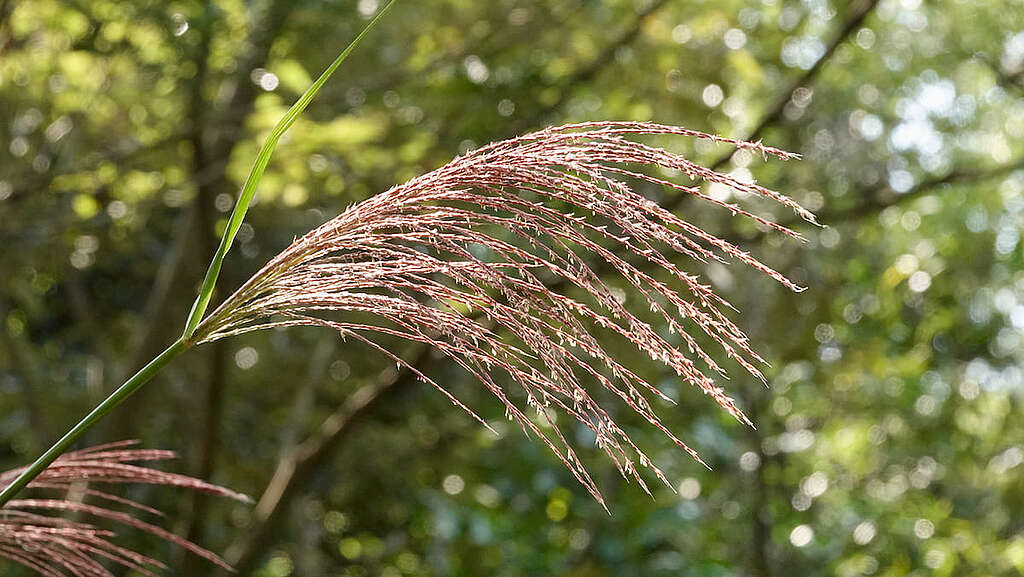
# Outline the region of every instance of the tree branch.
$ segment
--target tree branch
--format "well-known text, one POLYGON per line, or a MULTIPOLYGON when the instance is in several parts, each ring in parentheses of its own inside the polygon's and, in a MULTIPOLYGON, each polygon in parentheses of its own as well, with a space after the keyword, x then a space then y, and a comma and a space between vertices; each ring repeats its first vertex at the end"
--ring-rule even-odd
MULTIPOLYGON (((508 135, 520 133, 533 127, 547 116, 561 108, 568 99, 572 88, 577 85, 591 81, 615 62, 615 52, 637 40, 647 21, 668 4, 668 0, 658 0, 638 13, 631 24, 613 40, 607 44, 600 54, 562 82, 558 83, 559 95, 556 101, 529 115, 519 118, 515 123, 511 123, 504 134, 508 135)), ((437 141, 444 142, 452 140, 452 132, 457 125, 456 118, 462 111, 457 111, 455 115, 449 115, 442 125, 442 130, 438 132, 437 141)))
MULTIPOLYGON (((205 393, 201 407, 203 418, 201 429, 201 435, 195 455, 198 463, 192 474, 195 478, 209 480, 213 477, 221 436, 221 426, 224 404, 224 391, 227 379, 227 344, 224 340, 212 344, 207 352, 208 366, 208 374, 205 393)), ((204 527, 210 496, 199 493, 192 493, 189 498, 190 503, 183 508, 187 516, 186 526, 183 532, 186 540, 194 543, 200 542, 204 527)), ((176 565, 182 575, 196 575, 204 562, 195 556, 187 554, 183 551, 176 565)))
MULTIPOLYGON (((407 68, 385 68, 372 77, 366 78, 362 88, 368 92, 387 90, 405 83, 412 79, 426 77, 453 62, 459 62, 471 55, 477 55, 486 61, 508 50, 510 43, 515 44, 519 43, 522 33, 521 29, 500 24, 486 37, 486 46, 479 46, 472 43, 474 39, 464 38, 465 42, 442 54, 433 55, 427 63, 414 70, 407 68)), ((564 25, 571 20, 576 11, 573 7, 557 13, 548 6, 544 6, 548 12, 540 18, 547 30, 561 30, 564 25)), ((338 100, 341 96, 333 92, 324 95, 324 101, 338 100)), ((531 29, 531 33, 537 33, 536 29, 531 29)), ((502 16, 506 15, 503 9, 502 16)))
POLYGON ((758 466, 749 473, 750 492, 748 496, 750 500, 750 575, 757 577, 773 577, 774 573, 771 557, 771 514, 768 494, 769 488, 764 469, 767 464, 767 457, 763 448, 764 433, 761 427, 766 417, 767 392, 760 382, 755 383, 745 378, 746 387, 747 411, 752 421, 759 424, 758 428, 750 427, 746 428, 751 450, 758 458, 758 466))
MULTIPOLYGON (((317 430, 291 452, 289 458, 280 461, 270 482, 260 498, 254 512, 252 525, 225 551, 225 559, 236 568, 240 577, 251 573, 277 535, 276 530, 293 499, 298 496, 314 474, 328 459, 333 452, 350 434, 355 426, 367 419, 375 408, 386 404, 417 380, 407 371, 391 373, 379 382, 364 386, 352 393, 341 406, 323 421, 317 430)), ((430 350, 420 346, 417 353, 410 358, 410 364, 424 368, 430 357, 430 350)))
MULTIPOLYGON (((792 98, 794 94, 799 88, 811 85, 816 79, 819 73, 835 54, 838 47, 845 43, 850 36, 861 27, 867 18, 878 5, 879 0, 866 0, 853 10, 850 16, 828 44, 824 53, 813 65, 791 84, 787 90, 783 92, 755 127, 742 140, 752 141, 760 139, 764 131, 781 119, 786 105, 792 98)), ((719 168, 731 158, 731 153, 721 157, 711 165, 712 170, 719 168)))
POLYGON ((592 81, 615 62, 616 53, 621 49, 632 44, 639 36, 647 22, 663 8, 668 5, 668 0, 656 0, 638 13, 631 25, 622 32, 611 42, 607 44, 598 56, 576 71, 563 83, 558 97, 554 102, 532 115, 522 118, 516 123, 517 131, 528 129, 549 115, 559 110, 569 98, 573 87, 592 81))
POLYGON ((13 0, 0 0, 0 55, 5 51, 9 38, 2 38, 2 37, 7 27, 7 23, 10 15, 13 11, 13 0))
POLYGON ((34 369, 37 364, 30 356, 30 352, 23 347, 10 333, 6 325, 7 318, 10 308, 7 295, 0 294, 0 344, 6 353, 7 359, 13 371, 18 375, 21 386, 22 399, 27 412, 29 424, 33 434, 33 441, 38 445, 38 449, 48 446, 52 438, 50 428, 39 401, 40 381, 34 369))
MULTIPOLYGON (((1010 163, 987 169, 961 169, 952 171, 943 176, 923 180, 904 193, 897 193, 885 184, 880 184, 869 189, 862 189, 859 194, 864 200, 855 206, 839 210, 825 210, 817 213, 822 223, 844 223, 858 220, 875 215, 890 207, 904 204, 931 193, 940 188, 960 184, 973 184, 1006 176, 1015 171, 1024 169, 1024 156, 1010 163)), ((740 238, 726 238, 731 242, 743 243, 758 240, 764 237, 767 233, 760 232, 740 238)), ((779 223, 787 226, 801 223, 800 219, 794 217, 779 223)))

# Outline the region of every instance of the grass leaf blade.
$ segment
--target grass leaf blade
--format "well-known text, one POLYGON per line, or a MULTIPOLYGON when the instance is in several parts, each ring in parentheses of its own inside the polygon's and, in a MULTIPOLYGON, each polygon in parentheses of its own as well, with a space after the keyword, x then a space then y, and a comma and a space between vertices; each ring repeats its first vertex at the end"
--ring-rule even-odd
POLYGON ((209 266, 199 294, 190 311, 182 338, 189 339, 205 313, 210 301, 225 257, 244 219, 268 163, 280 138, 293 124, 336 70, 390 9, 397 0, 390 0, 295 103, 274 127, 261 148, 247 178, 222 236, 220 244, 209 266))

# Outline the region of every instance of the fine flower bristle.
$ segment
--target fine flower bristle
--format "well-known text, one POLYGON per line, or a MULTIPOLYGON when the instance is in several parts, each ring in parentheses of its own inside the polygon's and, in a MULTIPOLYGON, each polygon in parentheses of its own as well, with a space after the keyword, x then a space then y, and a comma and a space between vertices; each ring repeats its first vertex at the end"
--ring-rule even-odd
MULTIPOLYGON (((812 223, 815 217, 788 197, 753 183, 701 166, 680 155, 631 140, 636 135, 675 135, 705 139, 784 159, 796 156, 760 143, 740 142, 672 126, 635 122, 598 122, 555 127, 482 147, 438 169, 357 204, 297 240, 268 263, 199 325, 193 338, 199 343, 260 329, 293 325, 321 325, 375 348, 402 366, 403 359, 374 340, 372 335, 404 338, 433 346, 470 373, 504 403, 508 417, 544 441, 597 500, 602 502, 600 491, 548 411, 562 412, 586 426, 622 473, 647 488, 633 460, 668 484, 664 475, 616 423, 594 395, 598 389, 607 390, 697 459, 697 453, 663 426, 649 399, 666 395, 618 361, 606 348, 610 338, 626 341, 708 395, 737 419, 749 423, 741 410, 707 373, 725 372, 699 342, 701 333, 754 376, 763 379, 755 363, 763 362, 740 329, 725 313, 732 307, 697 275, 674 264, 678 255, 698 262, 738 260, 797 292, 803 289, 741 249, 672 213, 630 187, 626 181, 645 182, 716 205, 783 234, 802 239, 797 232, 701 190, 704 182, 778 202, 812 223), (689 177, 694 184, 684 185, 648 174, 643 167, 657 167, 689 177), (637 315, 638 304, 656 314, 654 326, 637 315), (611 281, 627 286, 628 307, 611 281), (539 410, 537 421, 525 413, 527 406, 539 410), (672 343, 661 328, 679 336, 672 343), (554 286, 574 286, 573 291, 553 290, 554 286)), ((436 387, 455 404, 476 416, 443 386, 411 366, 416 377, 436 387)))
MULTIPOLYGON (((136 441, 122 441, 64 454, 27 486, 47 497, 12 500, 0 509, 0 556, 21 564, 46 577, 114 577, 104 561, 150 576, 155 576, 153 570, 166 568, 160 561, 115 544, 115 532, 103 528, 104 523, 145 532, 174 544, 227 570, 232 568, 217 555, 154 524, 141 520, 146 514, 162 518, 162 513, 148 506, 89 486, 136 483, 172 486, 248 502, 248 496, 187 476, 162 471, 138 464, 173 459, 176 455, 169 451, 135 448, 136 441), (81 498, 90 498, 104 505, 86 504, 81 498), (66 512, 75 514, 75 521, 62 517, 66 512), (128 512, 117 510, 117 506, 124 507, 128 512), (68 494, 77 494, 80 498, 71 498, 68 494)), ((23 470, 15 469, 0 474, 0 485, 7 485, 23 470)))

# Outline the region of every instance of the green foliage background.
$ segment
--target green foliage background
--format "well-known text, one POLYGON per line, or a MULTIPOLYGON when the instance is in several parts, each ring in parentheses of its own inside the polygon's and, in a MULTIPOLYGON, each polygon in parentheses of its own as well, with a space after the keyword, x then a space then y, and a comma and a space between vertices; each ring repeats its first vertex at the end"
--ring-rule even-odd
MULTIPOLYGON (((504 432, 497 439, 376 353, 322 330, 287 330, 229 340, 191 351, 89 436, 90 443, 129 437, 182 452, 177 468, 259 497, 269 487, 285 488, 277 507, 252 507, 141 487, 127 494, 165 510, 177 530, 240 563, 242 575, 437 576, 1014 575, 1024 571, 1024 254, 1024 4, 1013 1, 645 0, 406 0, 349 60, 281 143, 221 278, 221 292, 237 285, 294 237, 365 197, 424 172, 477 145, 554 123, 592 119, 651 120, 765 142, 804 154, 803 162, 769 162, 680 139, 660 142, 706 163, 749 173, 816 210, 829 228, 805 228, 812 242, 802 247, 693 202, 679 208, 691 221, 734 239, 811 290, 797 296, 738 266, 705 270, 741 312, 735 316, 771 363, 768 390, 734 368, 726 384, 759 426, 750 431, 647 362, 645 374, 681 401, 661 411, 667 423, 715 468, 708 472, 642 423, 625 422, 679 485, 679 495, 661 486, 651 500, 592 449, 584 452, 612 510, 608 516, 541 445, 506 424, 499 405, 465 375, 416 347, 393 342, 395 349, 426 368, 504 432)), ((126 375, 176 337, 237 191, 265 133, 378 7, 374 0, 157 1, 1 0, 0 19, 0 460, 5 469, 27 463, 126 375)), ((213 568, 128 533, 126 543, 172 561, 173 575, 213 575, 213 568)), ((645 190, 663 202, 673 192, 645 190)))

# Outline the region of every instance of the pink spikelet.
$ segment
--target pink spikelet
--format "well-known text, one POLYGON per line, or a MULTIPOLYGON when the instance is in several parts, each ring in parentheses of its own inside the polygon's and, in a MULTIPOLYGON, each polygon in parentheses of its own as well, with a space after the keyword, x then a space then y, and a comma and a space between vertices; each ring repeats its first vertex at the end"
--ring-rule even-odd
MULTIPOLYGON (((136 441, 122 441, 64 454, 27 486, 41 493, 53 493, 47 498, 12 500, 0 509, 0 556, 21 564, 46 577, 114 577, 107 565, 117 565, 147 576, 155 576, 154 570, 167 568, 162 562, 114 544, 115 532, 102 527, 113 525, 142 531, 163 539, 228 570, 230 566, 215 554, 142 519, 144 515, 163 516, 160 512, 142 504, 87 486, 136 483, 173 486, 249 502, 249 497, 191 477, 162 471, 138 464, 176 458, 173 452, 133 448, 136 441), (105 505, 93 505, 66 496, 75 492, 105 505), (79 520, 69 520, 59 515, 73 512, 79 520), (126 508, 130 513, 115 510, 114 505, 126 508)), ((0 474, 0 487, 14 480, 23 469, 15 469, 0 474)))
MULTIPOLYGON (((701 262, 735 260, 750 266, 795 291, 804 290, 740 248, 693 225, 631 189, 625 181, 644 181, 711 203, 787 235, 802 238, 797 232, 702 192, 700 183, 715 183, 782 204, 812 223, 813 215, 784 195, 696 164, 677 154, 629 139, 637 135, 677 135, 706 139, 784 159, 796 156, 758 143, 740 142, 671 126, 632 122, 599 122, 556 127, 482 147, 440 168, 359 203, 295 241, 260 270, 200 324, 194 340, 206 342, 254 330, 293 325, 324 325, 377 349, 402 366, 406 363, 373 339, 373 335, 407 339, 433 346, 474 376, 506 405, 508 417, 544 441, 600 503, 599 491, 551 415, 561 412, 587 426, 624 476, 633 477, 647 490, 633 459, 668 483, 663 474, 616 424, 595 397, 599 389, 609 392, 699 460, 698 454, 671 433, 655 413, 649 399, 666 395, 615 359, 602 344, 623 339, 711 397, 736 418, 749 423, 734 401, 705 373, 725 373, 695 335, 703 335, 752 374, 764 380, 755 364, 763 361, 724 310, 732 307, 695 274, 681 269, 672 261, 675 256, 701 262), (660 167, 689 177, 695 185, 685 186, 641 172, 643 167, 660 167), (664 326, 655 326, 637 316, 638 305, 650 309, 664 326), (615 278, 627 290, 628 307, 606 279, 615 278), (536 420, 526 414, 527 408, 537 409, 536 420)), ((409 366, 414 374, 484 423, 438 383, 409 366)))

